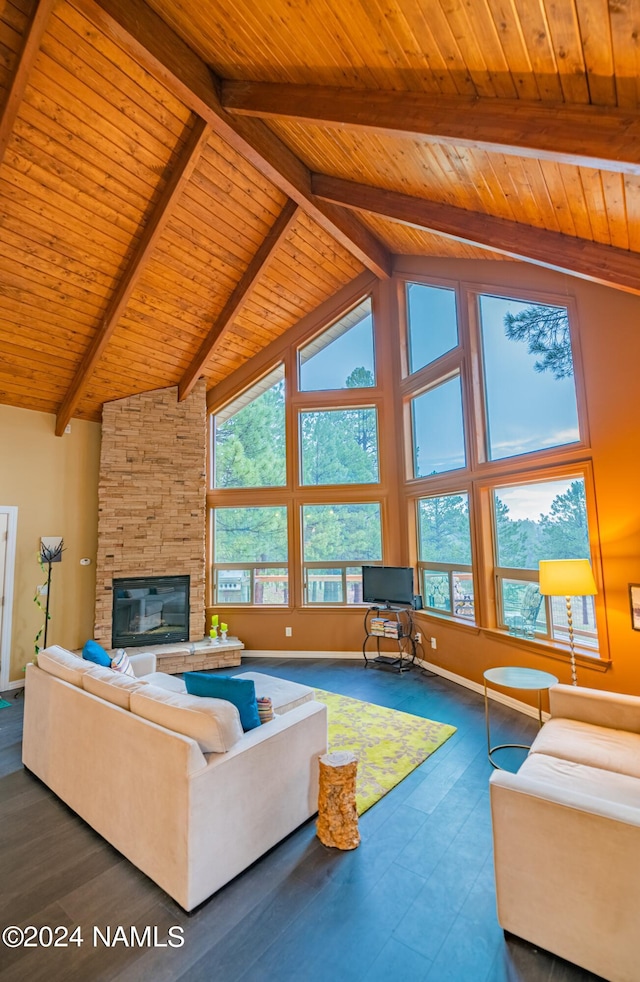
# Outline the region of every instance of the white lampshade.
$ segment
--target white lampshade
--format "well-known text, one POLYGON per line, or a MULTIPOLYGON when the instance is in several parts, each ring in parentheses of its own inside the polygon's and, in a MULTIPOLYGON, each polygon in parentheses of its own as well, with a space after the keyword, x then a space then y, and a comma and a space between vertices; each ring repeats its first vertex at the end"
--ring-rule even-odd
POLYGON ((556 596, 581 596, 594 595, 598 592, 590 564, 587 559, 563 559, 561 560, 543 560, 539 562, 539 591, 541 595, 556 596))

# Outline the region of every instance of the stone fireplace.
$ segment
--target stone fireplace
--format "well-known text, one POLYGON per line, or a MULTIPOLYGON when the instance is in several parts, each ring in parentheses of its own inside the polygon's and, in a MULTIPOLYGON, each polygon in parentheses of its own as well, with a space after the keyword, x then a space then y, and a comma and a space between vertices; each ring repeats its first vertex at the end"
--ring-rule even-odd
POLYGON ((205 622, 206 399, 205 384, 201 379, 185 402, 179 403, 177 387, 155 390, 105 404, 103 412, 101 453, 98 498, 98 545, 96 579, 95 639, 109 649, 112 645, 114 598, 114 580, 150 577, 189 577, 189 600, 188 623, 184 629, 189 641, 203 638, 205 622))
POLYGON ((189 602, 190 580, 189 576, 114 578, 112 591, 113 603, 111 648, 164 644, 189 640, 189 602))

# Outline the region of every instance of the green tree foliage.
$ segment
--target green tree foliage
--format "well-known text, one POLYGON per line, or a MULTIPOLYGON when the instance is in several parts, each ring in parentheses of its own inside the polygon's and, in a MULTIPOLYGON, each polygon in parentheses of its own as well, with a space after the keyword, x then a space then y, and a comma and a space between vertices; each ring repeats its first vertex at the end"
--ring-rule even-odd
POLYGON ((537 372, 550 371, 555 379, 560 379, 574 376, 568 316, 565 308, 536 304, 525 306, 518 314, 506 313, 504 320, 506 337, 510 340, 527 342, 529 354, 540 356, 533 365, 537 372))
POLYGON ((259 487, 282 486, 286 483, 284 381, 281 381, 257 397, 216 428, 215 441, 215 484, 217 488, 238 487, 259 487))
POLYGON ((575 559, 589 558, 590 554, 584 481, 575 479, 570 485, 566 493, 558 495, 552 503, 549 514, 540 516, 541 544, 545 559, 575 559))
POLYGON ((378 480, 376 411, 372 408, 331 410, 301 413, 301 431, 303 483, 309 485, 374 483, 378 480))
POLYGON ((445 495, 421 500, 419 506, 420 556, 423 561, 470 565, 471 559, 468 500, 466 495, 445 495))
POLYGON ((226 564, 250 562, 278 563, 287 561, 287 515, 285 507, 250 507, 246 508, 215 508, 214 540, 215 544, 215 563, 226 564))
POLYGON ((537 520, 529 519, 511 519, 507 504, 495 495, 495 513, 498 549, 498 565, 512 568, 536 569, 540 559, 573 558, 590 558, 584 480, 578 479, 571 482, 566 492, 556 495, 547 514, 540 514, 537 520))
POLYGON ((318 562, 347 561, 361 562, 380 561, 382 557, 380 529, 380 508, 375 502, 331 505, 304 505, 303 514, 304 542, 304 558, 306 562, 318 562))
MULTIPOLYGON (((365 407, 350 409, 309 412, 301 414, 301 431, 303 484, 310 485, 375 483, 378 479, 377 440, 377 415, 374 408, 365 407)), ((373 385, 373 374, 361 366, 352 371, 346 380, 346 387, 351 388, 367 387, 373 385)))
POLYGON ((347 378, 345 384, 347 388, 364 388, 374 386, 375 382, 373 374, 371 371, 363 367, 356 367, 347 378))
POLYGON ((536 568, 539 556, 539 531, 536 522, 530 519, 522 519, 514 520, 510 517, 508 505, 496 496, 495 501, 495 515, 498 549, 498 565, 502 566, 520 568, 536 568))
MULTIPOLYGON (((218 427, 216 433, 216 487, 263 487, 284 485, 286 472, 285 438, 284 382, 280 382, 250 402, 218 427)), ((370 407, 302 413, 301 434, 304 483, 309 485, 375 483, 378 479, 376 410, 370 407)), ((305 559, 309 562, 353 561, 357 563, 381 560, 380 510, 378 504, 342 504, 333 506, 306 506, 305 511, 305 559)), ((286 507, 261 508, 219 508, 215 510, 214 543, 216 564, 229 564, 245 562, 278 564, 287 562, 287 534, 286 507)), ((371 387, 374 383, 373 374, 362 366, 353 370, 345 382, 348 388, 371 387)))

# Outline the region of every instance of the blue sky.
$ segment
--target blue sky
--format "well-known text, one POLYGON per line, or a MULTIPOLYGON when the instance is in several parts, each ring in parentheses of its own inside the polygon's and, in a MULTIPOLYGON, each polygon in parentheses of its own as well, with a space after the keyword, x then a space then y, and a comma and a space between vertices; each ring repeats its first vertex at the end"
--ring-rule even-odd
POLYGON ((491 459, 498 459, 516 454, 575 442, 579 437, 574 378, 556 380, 549 371, 539 373, 533 369, 538 356, 529 354, 526 342, 508 340, 505 335, 504 318, 507 312, 516 314, 529 304, 486 295, 480 300, 485 374, 487 385, 488 418, 491 443, 491 459))
POLYGON ((315 355, 301 367, 301 388, 308 391, 343 388, 347 378, 356 367, 363 367, 374 373, 372 317, 368 315, 359 323, 315 355))
POLYGON ((458 341, 455 292, 452 290, 418 284, 407 284, 407 298, 409 329, 410 369, 412 373, 420 369, 456 346, 458 341))

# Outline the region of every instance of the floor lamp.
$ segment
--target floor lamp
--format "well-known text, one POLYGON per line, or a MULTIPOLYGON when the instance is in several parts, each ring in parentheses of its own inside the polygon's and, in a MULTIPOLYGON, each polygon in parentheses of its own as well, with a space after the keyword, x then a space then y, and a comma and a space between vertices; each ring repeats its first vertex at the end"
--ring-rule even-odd
POLYGON ((540 560, 539 565, 539 591, 541 595, 552 596, 565 596, 566 604, 570 651, 572 684, 577 685, 572 609, 571 598, 596 595, 597 590, 590 563, 587 559, 564 559, 560 560, 540 560))

